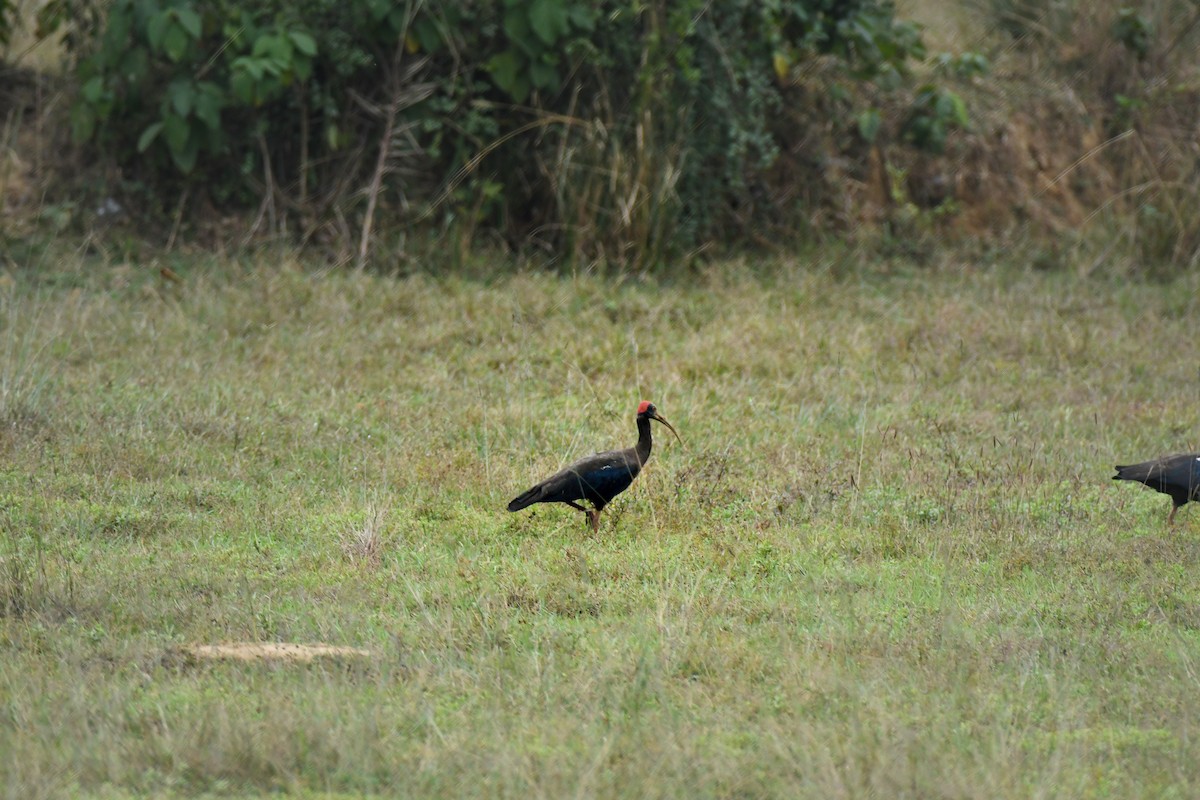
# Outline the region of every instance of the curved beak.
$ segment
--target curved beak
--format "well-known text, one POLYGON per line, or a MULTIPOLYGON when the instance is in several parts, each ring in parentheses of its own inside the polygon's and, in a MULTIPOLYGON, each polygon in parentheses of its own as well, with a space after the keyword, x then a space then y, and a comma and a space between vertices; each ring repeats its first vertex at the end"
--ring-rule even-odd
POLYGON ((673 433, 681 445, 682 441, 677 432, 669 422, 655 411, 650 418, 655 420, 666 426, 673 433))

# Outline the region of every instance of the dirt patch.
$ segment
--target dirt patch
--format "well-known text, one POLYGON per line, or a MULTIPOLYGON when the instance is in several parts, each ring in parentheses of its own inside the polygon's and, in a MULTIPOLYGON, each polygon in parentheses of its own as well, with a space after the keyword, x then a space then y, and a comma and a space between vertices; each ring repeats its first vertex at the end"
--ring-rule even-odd
POLYGON ((277 661, 295 663, 309 663, 320 658, 365 658, 371 656, 371 652, 365 649, 324 644, 273 643, 245 642, 241 643, 199 644, 182 646, 179 650, 180 655, 196 660, 231 660, 247 662, 268 661, 277 661))

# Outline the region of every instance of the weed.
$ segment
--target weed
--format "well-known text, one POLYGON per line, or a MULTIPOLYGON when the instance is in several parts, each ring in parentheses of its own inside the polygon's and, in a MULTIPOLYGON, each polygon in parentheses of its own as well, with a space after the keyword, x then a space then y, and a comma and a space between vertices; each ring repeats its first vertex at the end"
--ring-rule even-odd
POLYGON ((387 515, 387 506, 373 501, 367 504, 361 522, 355 522, 343 536, 343 548, 350 559, 377 567, 383 550, 382 535, 387 515))

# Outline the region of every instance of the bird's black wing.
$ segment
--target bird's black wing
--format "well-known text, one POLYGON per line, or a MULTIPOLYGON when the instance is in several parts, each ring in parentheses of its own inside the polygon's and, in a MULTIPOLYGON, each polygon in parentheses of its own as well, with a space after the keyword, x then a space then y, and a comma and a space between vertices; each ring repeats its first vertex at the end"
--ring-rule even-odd
POLYGON ((627 488, 640 471, 641 465, 632 451, 621 450, 597 453, 580 460, 568 467, 560 474, 571 486, 572 492, 579 492, 578 499, 585 499, 601 507, 627 488))
POLYGON ((516 511, 538 502, 565 502, 583 500, 602 506, 629 486, 640 470, 641 465, 630 451, 609 451, 591 455, 574 463, 543 481, 510 502, 507 510, 516 511))

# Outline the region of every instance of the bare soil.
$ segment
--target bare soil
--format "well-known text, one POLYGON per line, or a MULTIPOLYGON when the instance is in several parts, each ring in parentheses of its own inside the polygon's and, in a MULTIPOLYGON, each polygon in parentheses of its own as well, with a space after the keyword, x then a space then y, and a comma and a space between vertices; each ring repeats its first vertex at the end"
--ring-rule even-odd
POLYGON ((310 644, 267 642, 231 642, 216 644, 192 644, 180 649, 182 654, 197 660, 230 660, 246 662, 265 661, 278 661, 300 663, 308 663, 321 658, 366 658, 372 655, 370 651, 364 649, 318 643, 310 644))

